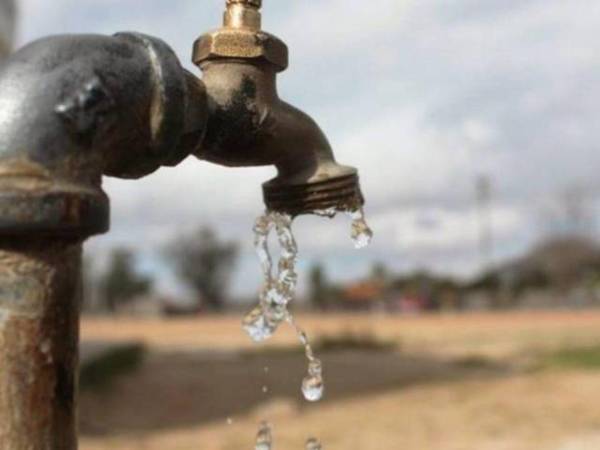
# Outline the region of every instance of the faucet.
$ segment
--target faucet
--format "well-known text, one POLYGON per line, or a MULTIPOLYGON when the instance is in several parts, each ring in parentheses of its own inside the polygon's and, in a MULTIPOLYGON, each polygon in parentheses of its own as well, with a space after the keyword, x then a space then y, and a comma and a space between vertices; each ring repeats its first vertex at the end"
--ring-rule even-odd
POLYGON ((330 209, 345 210, 357 209, 363 202, 356 169, 337 164, 326 136, 311 117, 280 99, 277 92, 276 76, 288 67, 288 48, 280 39, 261 30, 261 0, 228 0, 222 28, 199 37, 194 46, 193 62, 201 68, 208 97, 208 114, 207 132, 201 145, 194 153, 198 158, 228 166, 256 166, 275 165, 279 176, 263 185, 264 200, 268 209, 295 215, 330 209))
POLYGON ((275 76, 288 67, 288 49, 281 40, 261 30, 261 0, 227 0, 223 27, 200 37, 194 45, 193 60, 204 73, 201 79, 184 69, 170 47, 158 38, 136 33, 120 33, 113 36, 87 35, 63 35, 45 38, 29 44, 6 59, 0 67, 0 443, 13 450, 73 450, 77 449, 76 418, 77 376, 82 244, 88 237, 109 231, 109 199, 102 189, 103 175, 137 180, 164 166, 175 166, 189 156, 225 166, 276 166, 279 175, 262 186, 266 209, 294 216, 326 210, 355 210, 363 203, 356 170, 336 163, 329 142, 314 120, 278 97, 275 76))

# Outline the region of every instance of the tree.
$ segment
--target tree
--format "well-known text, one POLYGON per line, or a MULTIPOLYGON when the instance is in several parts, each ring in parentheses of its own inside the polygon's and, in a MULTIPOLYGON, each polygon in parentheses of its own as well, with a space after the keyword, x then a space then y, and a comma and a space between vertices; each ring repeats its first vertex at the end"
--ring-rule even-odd
POLYGON ((385 287, 388 283, 390 278, 390 273, 386 265, 382 262, 376 262, 372 267, 370 277, 372 281, 382 283, 385 287))
POLYGON ((310 291, 310 299, 314 307, 321 310, 327 309, 330 295, 327 279, 323 265, 317 264, 312 267, 309 275, 310 291))
POLYGON ((177 276, 185 283, 194 290, 198 297, 198 303, 203 302, 205 306, 214 311, 218 311, 224 308, 228 284, 238 255, 238 247, 236 243, 220 241, 214 230, 208 227, 202 227, 194 233, 178 236, 167 246, 166 257, 173 263, 177 276))
POLYGON ((148 294, 152 286, 152 280, 148 277, 142 276, 137 273, 134 266, 134 257, 130 250, 122 248, 118 248, 113 250, 109 260, 109 264, 105 274, 101 277, 100 284, 100 288, 104 304, 109 311, 115 312, 120 304, 124 304, 139 296, 148 294))
POLYGON ((541 217, 545 239, 582 237, 589 238, 593 235, 594 224, 594 214, 592 198, 588 188, 579 184, 571 184, 565 188, 552 198, 552 201, 543 208, 541 217))

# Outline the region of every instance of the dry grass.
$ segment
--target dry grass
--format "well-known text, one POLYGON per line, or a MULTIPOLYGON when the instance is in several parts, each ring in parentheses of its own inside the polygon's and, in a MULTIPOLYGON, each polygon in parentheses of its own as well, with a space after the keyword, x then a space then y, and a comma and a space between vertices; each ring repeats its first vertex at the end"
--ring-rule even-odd
MULTIPOLYGON (((82 333, 86 339, 140 340, 151 349, 151 356, 138 374, 118 381, 112 393, 84 394, 82 450, 235 450, 251 448, 258 421, 266 418, 275 424, 276 450, 302 450, 304 439, 314 434, 323 439, 326 450, 600 450, 600 409, 596 400, 600 391, 600 372, 572 364, 558 369, 527 371, 528 363, 540 355, 555 352, 565 358, 564 349, 600 343, 600 313, 580 313, 537 313, 399 318, 368 316, 299 317, 299 321, 312 336, 342 333, 369 334, 399 343, 403 354, 346 352, 325 355, 330 394, 326 402, 308 408, 296 395, 304 364, 296 355, 277 354, 248 358, 231 352, 252 347, 239 329, 239 317, 164 322, 154 321, 84 321, 82 333), (261 394, 262 383, 271 386, 269 395, 261 394), (261 369, 267 364, 272 369, 267 377, 261 369), (226 423, 228 415, 234 419, 232 426, 226 423)), ((284 347, 295 342, 292 332, 285 331, 270 345, 284 347)))

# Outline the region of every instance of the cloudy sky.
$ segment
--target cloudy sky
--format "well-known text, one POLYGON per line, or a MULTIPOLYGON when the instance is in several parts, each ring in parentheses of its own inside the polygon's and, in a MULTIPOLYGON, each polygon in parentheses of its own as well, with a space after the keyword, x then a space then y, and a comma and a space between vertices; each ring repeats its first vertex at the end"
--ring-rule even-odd
MULTIPOLYGON (((479 176, 489 176, 493 185, 494 258, 498 260, 521 253, 538 238, 540 230, 552 227, 550 211, 563 191, 576 187, 584 191, 594 212, 597 208, 600 119, 600 1, 584 0, 264 0, 264 28, 287 41, 291 51, 291 68, 280 77, 281 96, 313 115, 327 133, 341 162, 359 167, 368 204, 367 212, 377 237, 370 249, 356 253, 348 239, 348 221, 301 218, 296 223, 304 273, 313 261, 324 260, 332 278, 349 279, 365 273, 373 262, 381 261, 401 271, 424 267, 468 277, 479 268, 475 183, 479 176)), ((164 275, 158 251, 174 233, 206 223, 220 228, 223 237, 245 243, 235 282, 235 292, 247 294, 257 288, 259 271, 250 248, 252 219, 262 210, 260 184, 275 174, 271 168, 231 170, 191 159, 178 168, 165 170, 136 183, 108 179, 105 186, 113 201, 113 229, 109 236, 94 239, 87 248, 98 256, 114 245, 128 245, 140 250, 142 269, 164 275)), ((204 31, 219 26, 224 0, 22 0, 19 43, 52 33, 140 31, 158 36, 172 45, 188 69, 192 42, 204 31)), ((170 290, 173 282, 162 276, 161 289, 170 290)))

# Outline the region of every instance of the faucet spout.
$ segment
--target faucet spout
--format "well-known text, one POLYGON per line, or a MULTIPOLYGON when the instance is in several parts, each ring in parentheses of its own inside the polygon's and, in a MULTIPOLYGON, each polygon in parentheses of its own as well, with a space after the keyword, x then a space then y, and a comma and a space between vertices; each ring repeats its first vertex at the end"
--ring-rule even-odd
POLYGON ((280 99, 277 92, 276 75, 288 67, 288 47, 278 38, 260 30, 260 0, 228 0, 223 28, 202 36, 195 43, 193 60, 203 72, 202 80, 207 90, 209 112, 205 138, 195 155, 201 159, 227 166, 260 166, 275 165, 279 175, 262 186, 267 209, 296 215, 331 210, 343 211, 356 209, 364 203, 356 169, 338 164, 325 134, 310 116, 280 99))

